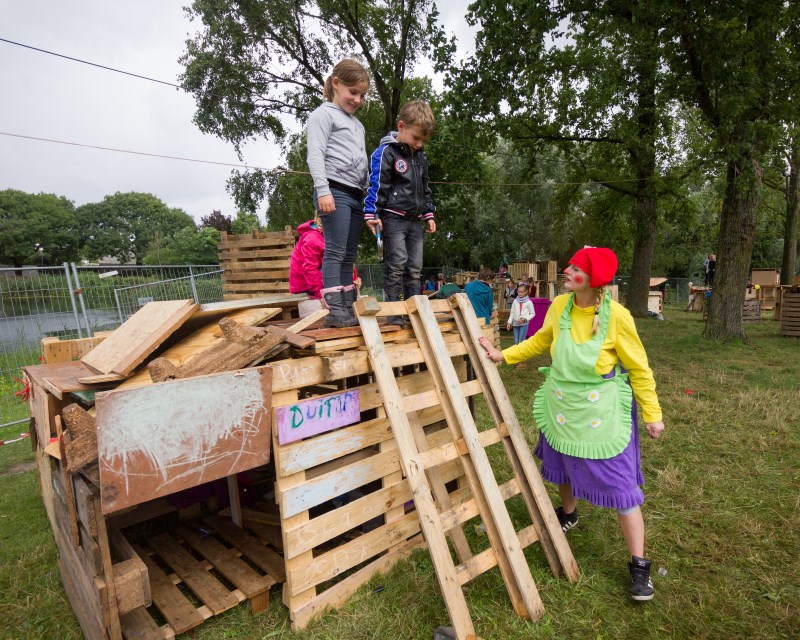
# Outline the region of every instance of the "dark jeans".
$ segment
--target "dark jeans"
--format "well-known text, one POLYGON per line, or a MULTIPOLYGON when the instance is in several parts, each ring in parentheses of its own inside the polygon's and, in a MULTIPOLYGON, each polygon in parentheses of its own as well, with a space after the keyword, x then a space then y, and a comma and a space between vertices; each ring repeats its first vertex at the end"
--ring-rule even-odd
POLYGON ((423 227, 420 219, 410 220, 394 216, 381 217, 383 228, 382 234, 384 245, 384 289, 387 301, 398 301, 402 292, 404 300, 420 293, 420 282, 423 257, 423 227))
MULTIPOLYGON (((324 288, 351 285, 353 280, 353 269, 357 254, 363 218, 363 206, 362 201, 339 189, 331 187, 336 207, 334 212, 329 214, 319 213, 325 241, 325 249, 321 269, 324 288)), ((314 194, 314 206, 317 207, 317 194, 315 189, 314 194)))

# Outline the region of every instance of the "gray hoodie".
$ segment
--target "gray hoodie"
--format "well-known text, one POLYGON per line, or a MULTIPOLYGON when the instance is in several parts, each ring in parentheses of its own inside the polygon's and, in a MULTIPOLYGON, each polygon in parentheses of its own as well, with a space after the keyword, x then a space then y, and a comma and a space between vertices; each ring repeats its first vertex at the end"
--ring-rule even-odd
POLYGON ((318 197, 331 194, 328 179, 360 189, 366 189, 368 177, 367 156, 365 146, 365 130, 360 121, 331 102, 325 102, 312 112, 308 120, 307 129, 307 161, 318 197))

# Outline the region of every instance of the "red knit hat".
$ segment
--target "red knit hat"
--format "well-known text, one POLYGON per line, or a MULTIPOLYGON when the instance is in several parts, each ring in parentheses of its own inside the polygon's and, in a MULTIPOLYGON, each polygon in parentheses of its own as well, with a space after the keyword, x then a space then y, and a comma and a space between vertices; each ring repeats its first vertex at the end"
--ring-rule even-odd
POLYGON ((588 247, 588 246, 576 252, 570 260, 569 263, 579 268, 589 276, 590 280, 589 285, 593 288, 597 288, 611 283, 615 275, 618 265, 617 257, 611 249, 599 247, 588 247))

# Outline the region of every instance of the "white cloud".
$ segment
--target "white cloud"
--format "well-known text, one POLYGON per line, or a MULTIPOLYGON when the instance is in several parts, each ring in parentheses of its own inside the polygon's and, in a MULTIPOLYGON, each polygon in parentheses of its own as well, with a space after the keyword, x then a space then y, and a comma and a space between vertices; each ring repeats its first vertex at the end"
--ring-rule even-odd
MULTIPOLYGON (((230 144, 201 133, 192 122, 194 103, 190 95, 173 88, 0 42, 0 79, 3 89, 0 99, 0 131, 78 143, 220 162, 239 163, 230 144)), ((200 28, 186 19, 181 2, 154 0, 111 2, 107 0, 82 0, 78 2, 0 0, 3 23, 0 37, 99 64, 174 83, 183 69, 178 61, 188 35, 200 28)), ((78 205, 97 201, 117 191, 141 191, 155 194, 170 206, 182 208, 197 219, 216 209, 232 215, 235 207, 224 187, 232 169, 225 167, 137 156, 22 139, 0 135, 0 189, 12 188, 34 193, 45 192, 66 196, 78 205)), ((440 7, 444 26, 466 41, 472 42, 471 32, 463 18, 468 1, 458 0, 440 7)), ((245 147, 245 160, 249 165, 271 168, 282 163, 278 147, 261 140, 245 147)), ((421 64, 416 73, 430 73, 430 69, 421 64)))

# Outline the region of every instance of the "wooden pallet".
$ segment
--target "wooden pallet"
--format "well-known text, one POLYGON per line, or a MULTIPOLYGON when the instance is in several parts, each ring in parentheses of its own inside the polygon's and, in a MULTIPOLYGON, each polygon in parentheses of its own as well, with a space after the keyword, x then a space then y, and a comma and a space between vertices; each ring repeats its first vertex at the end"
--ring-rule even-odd
POLYGON ((128 638, 168 638, 189 630, 245 601, 249 602, 253 613, 261 612, 269 605, 269 588, 285 579, 283 559, 255 536, 236 526, 227 518, 213 517, 201 522, 187 523, 170 532, 157 535, 134 547, 148 569, 153 605, 167 623, 161 627, 146 608, 141 607, 122 617, 123 634, 128 638))
POLYGON ((290 257, 296 241, 295 233, 291 227, 286 227, 282 232, 259 232, 255 231, 250 234, 237 235, 222 233, 221 240, 218 245, 220 262, 224 272, 222 277, 225 300, 231 300, 268 294, 289 293, 288 277, 290 257))
POLYGON ((482 333, 466 294, 457 294, 451 304, 465 347, 495 420, 495 427, 479 434, 429 299, 418 295, 405 302, 380 305, 373 299, 361 299, 355 307, 368 349, 373 371, 382 395, 384 408, 391 424, 403 468, 412 491, 420 522, 436 571, 438 581, 458 640, 469 640, 477 637, 461 587, 495 566, 499 568, 516 613, 534 621, 544 612, 542 603, 522 549, 540 539, 553 572, 577 580, 579 572, 522 433, 496 371, 493 376, 484 369, 485 359, 478 354, 477 337, 482 333), (416 407, 402 396, 387 356, 376 318, 401 313, 409 315, 453 440, 430 449, 416 421, 416 407), (455 506, 449 496, 440 500, 440 467, 458 460, 464 469, 471 497, 455 506), (486 528, 490 547, 477 554, 460 547, 461 527, 478 514, 486 528), (497 484, 485 448, 501 441, 514 471, 514 478, 501 487, 497 484), (534 523, 517 533, 514 528, 504 502, 520 492, 523 496, 534 523), (445 537, 447 532, 450 536, 461 564, 454 565, 445 537))
POLYGON ((743 304, 742 319, 744 323, 750 323, 759 322, 761 318, 761 304, 759 299, 752 299, 750 300, 745 300, 743 304))
POLYGON ((781 335, 789 337, 800 337, 800 288, 793 288, 791 291, 783 291, 781 301, 781 313, 780 317, 781 327, 781 335))

